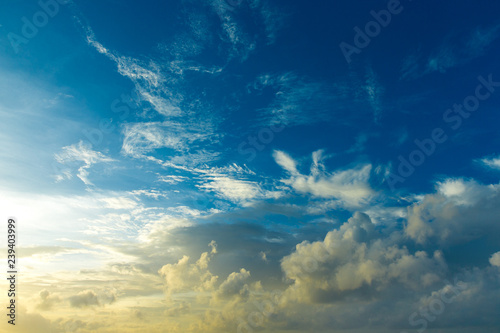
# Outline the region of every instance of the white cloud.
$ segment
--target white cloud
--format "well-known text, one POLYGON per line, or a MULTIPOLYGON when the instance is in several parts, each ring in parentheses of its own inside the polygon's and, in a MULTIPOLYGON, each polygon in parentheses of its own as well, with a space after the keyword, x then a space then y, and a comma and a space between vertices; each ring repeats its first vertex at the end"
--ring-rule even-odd
POLYGON ((498 170, 500 170, 500 157, 494 157, 490 158, 484 158, 480 160, 483 164, 490 168, 498 170))
MULTIPOLYGON (((169 148, 181 153, 189 155, 189 151, 192 147, 193 143, 200 142, 212 141, 211 130, 206 128, 199 124, 191 126, 170 121, 160 122, 136 123, 126 125, 123 130, 124 136, 122 151, 127 155, 135 157, 143 157, 157 149, 164 148, 169 148)), ((210 153, 203 154, 199 151, 190 155, 199 155, 197 160, 204 163, 203 156, 210 153)), ((185 156, 183 157, 172 156, 172 163, 176 162, 181 163, 180 157, 184 160, 185 156)))
POLYGON ((466 181, 461 179, 448 179, 437 184, 438 193, 433 195, 427 195, 419 202, 408 208, 408 224, 405 231, 407 235, 419 243, 424 244, 434 241, 442 246, 449 246, 455 244, 463 244, 482 237, 486 237, 496 232, 500 232, 500 228, 495 217, 500 213, 500 194, 498 185, 482 185, 473 180, 466 181))
POLYGON ((136 207, 137 206, 137 202, 129 198, 123 197, 108 197, 110 198, 105 198, 101 199, 106 205, 107 208, 118 209, 132 209, 136 207))
MULTIPOLYGON (((68 146, 62 148, 63 152, 55 154, 55 158, 60 164, 65 164, 77 162, 83 162, 83 165, 79 167, 77 176, 87 185, 92 185, 88 178, 90 169, 93 164, 111 162, 116 160, 106 156, 100 152, 93 151, 91 144, 80 141, 79 143, 68 146)), ((65 170, 62 175, 57 175, 57 180, 59 181, 73 177, 70 170, 65 170)))
POLYGON ((329 173, 325 171, 325 167, 322 161, 322 151, 313 152, 313 162, 309 176, 298 172, 296 167, 297 163, 289 156, 285 153, 275 150, 274 157, 277 163, 290 173, 290 178, 281 181, 289 185, 298 192, 312 195, 319 198, 333 198, 338 199, 340 204, 352 207, 357 207, 364 203, 372 197, 374 193, 369 184, 369 180, 372 168, 370 164, 351 169, 329 173))
POLYGON ((186 256, 182 258, 175 264, 168 264, 163 266, 159 271, 159 273, 165 280, 167 294, 170 294, 174 292, 203 291, 209 291, 213 289, 218 277, 213 275, 207 268, 208 262, 210 258, 207 252, 204 252, 195 264, 189 264, 190 257, 186 256))
POLYGON ((181 115, 181 111, 178 105, 182 99, 169 88, 170 78, 166 78, 160 71, 161 66, 150 60, 146 62, 124 56, 117 55, 113 52, 107 49, 96 40, 95 36, 90 27, 87 27, 87 42, 96 49, 99 53, 103 54, 116 63, 118 71, 123 76, 128 78, 134 83, 137 90, 142 99, 150 103, 158 113, 167 116, 177 116, 181 115))
POLYGON ((493 254, 489 260, 490 264, 494 266, 500 267, 500 252, 496 252, 498 253, 493 254))
POLYGON ((184 176, 172 175, 159 175, 158 177, 158 181, 163 182, 170 184, 176 184, 187 180, 188 178, 184 176))
POLYGON ((466 185, 463 180, 459 179, 449 179, 444 182, 439 182, 438 185, 438 189, 440 193, 447 197, 455 196, 459 196, 464 194, 466 190, 466 185))
POLYGON ((156 149, 166 147, 178 150, 185 150, 187 142, 173 133, 169 133, 167 129, 163 127, 161 123, 136 123, 127 125, 124 129, 124 139, 122 149, 125 154, 138 157, 150 152, 156 149))
POLYGON ((203 213, 202 212, 196 209, 193 209, 189 207, 185 206, 179 206, 177 207, 169 207, 168 210, 172 212, 180 214, 182 216, 190 216, 194 217, 199 216, 203 213))
POLYGON ((280 151, 277 150, 273 152, 273 156, 276 162, 279 165, 293 175, 298 175, 299 173, 297 169, 297 165, 296 161, 291 158, 287 153, 280 151))
POLYGON ((263 191, 257 183, 245 180, 234 179, 228 176, 217 176, 213 177, 208 177, 208 180, 203 184, 198 186, 199 188, 216 192, 220 196, 234 202, 244 202, 259 198, 263 198, 265 193, 263 191))
POLYGON ((212 274, 208 268, 208 264, 216 252, 216 245, 214 241, 209 244, 213 249, 210 253, 206 252, 202 253, 199 259, 194 263, 189 263, 190 260, 189 256, 183 256, 177 263, 164 265, 158 272, 165 281, 165 286, 167 295, 170 295, 175 292, 201 291, 210 291, 214 290, 218 277, 212 274))

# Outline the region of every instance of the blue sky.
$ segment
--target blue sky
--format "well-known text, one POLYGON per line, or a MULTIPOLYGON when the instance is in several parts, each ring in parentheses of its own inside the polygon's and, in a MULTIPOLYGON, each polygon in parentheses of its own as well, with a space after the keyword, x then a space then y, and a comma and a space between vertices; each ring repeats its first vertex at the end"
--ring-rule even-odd
POLYGON ((20 295, 26 333, 37 327, 44 332, 166 332, 211 331, 316 332, 396 332, 426 329, 432 332, 495 332, 500 325, 493 309, 498 309, 500 244, 497 240, 500 162, 497 107, 500 100, 500 36, 499 3, 492 1, 350 1, 308 2, 272 0, 80 1, 45 1, 4 4, 0 16, 0 162, 2 216, 19 218, 27 294, 20 295), (273 289, 281 292, 270 313, 253 308, 253 303, 271 301, 273 289), (445 307, 430 319, 420 311, 439 301, 445 307), (451 301, 441 298, 452 288, 460 291, 451 301))

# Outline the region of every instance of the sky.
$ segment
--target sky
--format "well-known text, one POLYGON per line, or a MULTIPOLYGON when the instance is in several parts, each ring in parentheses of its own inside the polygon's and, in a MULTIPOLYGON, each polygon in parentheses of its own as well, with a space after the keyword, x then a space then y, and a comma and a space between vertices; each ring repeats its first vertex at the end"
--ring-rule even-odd
MULTIPOLYGON (((183 332, 274 333, 325 332, 378 333, 500 332, 500 289, 500 137, 498 133, 500 93, 500 5, 499 1, 359 0, 304 1, 290 0, 150 0, 138 1, 25 0, 0 4, 0 209, 2 221, 16 218, 18 241, 17 319, 15 328, 2 318, 0 332, 39 333, 183 332)), ((3 223, 0 245, 3 263, 7 256, 7 223, 3 223)), ((8 304, 6 279, 0 285, 3 305, 8 304)))

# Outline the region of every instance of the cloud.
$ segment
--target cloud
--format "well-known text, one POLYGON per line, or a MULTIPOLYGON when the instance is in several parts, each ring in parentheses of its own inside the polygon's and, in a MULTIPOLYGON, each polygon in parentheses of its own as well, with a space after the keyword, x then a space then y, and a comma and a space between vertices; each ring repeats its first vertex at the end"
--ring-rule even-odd
POLYGON ((357 168, 331 173, 326 172, 323 162, 323 150, 312 153, 313 163, 311 166, 309 175, 304 175, 297 171, 296 162, 289 156, 285 153, 280 151, 275 151, 273 156, 278 164, 290 173, 290 179, 283 179, 282 182, 290 186, 299 193, 310 194, 314 197, 323 198, 333 198, 338 200, 340 205, 354 207, 359 206, 364 203, 372 197, 374 193, 369 184, 369 180, 372 168, 370 164, 365 165, 357 168))
POLYGON ((276 162, 277 163, 284 169, 293 175, 298 175, 299 173, 297 169, 297 165, 296 161, 291 158, 287 153, 280 151, 275 151, 273 156, 276 162))
MULTIPOLYGON (((23 333, 30 333, 34 332, 45 333, 50 333, 54 332, 53 327, 53 323, 48 319, 39 314, 32 311, 27 311, 27 308, 24 306, 16 307, 16 311, 17 319, 16 317, 15 328, 16 332, 23 333), (17 320, 22 317, 24 320, 17 320)), ((0 329, 3 329, 4 332, 12 331, 12 325, 8 324, 7 320, 3 320, 5 321, 0 322, 0 329)))
POLYGON ((202 189, 215 192, 221 197, 229 200, 233 202, 245 202, 256 199, 262 198, 266 195, 257 183, 251 181, 235 179, 227 176, 214 176, 212 177, 207 177, 207 181, 203 184, 197 186, 202 189))
POLYGON ((286 15, 283 9, 278 7, 267 1, 256 0, 244 1, 239 0, 235 1, 219 0, 215 0, 211 2, 213 11, 218 15, 223 33, 222 39, 230 43, 232 48, 230 52, 230 57, 238 56, 242 60, 246 60, 251 53, 256 49, 261 38, 265 39, 267 44, 269 45, 274 43, 280 30, 285 26, 286 15), (246 19, 250 17, 256 21, 252 26, 246 19))
POLYGON ((172 175, 160 175, 159 174, 158 181, 163 182, 169 184, 175 184, 188 180, 188 178, 184 176, 172 175))
POLYGON ((215 243, 209 243, 212 248, 212 253, 206 252, 202 253, 199 259, 194 263, 189 263, 191 257, 187 256, 183 256, 177 263, 164 265, 158 272, 165 282, 166 295, 170 295, 175 292, 199 291, 198 292, 214 290, 218 277, 211 273, 208 268, 208 264, 215 253, 215 243))
POLYGON ((205 133, 203 129, 199 126, 195 126, 187 130, 183 124, 172 122, 157 122, 153 123, 136 123, 127 125, 123 131, 125 136, 122 148, 125 154, 133 156, 141 156, 156 149, 163 148, 170 148, 179 151, 187 151, 190 145, 196 141, 204 141, 209 139, 209 133, 205 133))
MULTIPOLYGON (((454 296, 453 290, 465 283, 467 288, 459 288, 456 296, 432 327, 457 327, 464 324, 464 318, 474 320, 474 310, 486 304, 494 310, 498 303, 499 277, 497 263, 498 241, 481 252, 469 242, 441 243, 439 226, 457 218, 442 202, 464 209, 464 219, 472 217, 466 210, 482 210, 491 213, 490 219, 496 216, 495 187, 461 179, 445 179, 437 183, 435 193, 424 195, 408 209, 411 216, 416 206, 425 206, 420 210, 423 223, 436 228, 435 235, 420 243, 411 235, 412 223, 390 228, 392 210, 384 211, 384 207, 377 203, 377 216, 386 215, 384 225, 374 224, 370 214, 356 213, 343 224, 304 224, 291 228, 276 225, 270 216, 282 215, 292 219, 294 210, 263 204, 240 211, 220 213, 199 223, 164 215, 164 210, 140 210, 142 237, 137 241, 111 241, 106 247, 85 242, 85 246, 115 253, 106 269, 85 270, 57 282, 70 296, 56 294, 61 299, 70 301, 57 303, 54 307, 63 308, 68 305, 77 311, 91 312, 116 298, 108 314, 99 314, 103 321, 112 320, 124 325, 136 325, 131 316, 130 299, 149 306, 139 309, 145 315, 137 326, 153 332, 163 330, 152 326, 156 319, 167 316, 178 332, 206 332, 235 331, 239 325, 267 309, 262 323, 264 332, 274 332, 279 330, 312 331, 322 332, 336 326, 340 330, 399 332, 403 329, 409 329, 408 318, 413 312, 426 307, 438 295, 454 296), (470 264, 463 254, 464 248, 475 260, 470 264), (271 292, 275 289, 282 290, 276 303, 271 292), (113 281, 113 288, 102 288, 103 281, 113 281), (121 262, 118 255, 127 255, 127 261, 121 262), (161 284, 166 289, 167 301, 161 291, 161 284), (465 273, 455 282, 455 274, 465 273), (267 261, 262 261, 262 251, 266 254, 267 261), (212 223, 215 218, 225 223, 212 223)), ((483 231, 475 236, 490 234, 493 241, 497 233, 494 224, 486 225, 476 220, 466 223, 461 219, 454 228, 456 239, 476 233, 475 221, 483 231)), ((497 325, 496 313, 485 311, 475 327, 497 325)), ((319 175, 325 172, 321 165, 322 153, 318 151, 312 157, 311 175, 319 175)), ((308 216, 304 206, 297 206, 298 218, 308 216)), ((96 321, 79 318, 89 331, 96 321)), ((35 295, 33 306, 41 303, 41 296, 35 295)), ((291 157, 283 154, 284 165, 290 162, 291 157)), ((300 163, 292 164, 300 175, 300 163)), ((107 203, 95 199, 102 207, 107 203)), ((48 298, 56 295, 44 293, 48 298)))
MULTIPOLYGON (((210 162, 218 159, 219 153, 208 150, 208 146, 217 142, 224 135, 220 132, 216 132, 216 124, 220 121, 215 113, 206 112, 208 108, 213 108, 210 103, 199 98, 200 92, 194 87, 189 87, 184 84, 184 77, 189 74, 208 75, 221 73, 222 68, 217 66, 207 66, 199 64, 192 60, 185 60, 180 52, 175 52, 175 59, 169 59, 160 61, 150 58, 134 58, 122 55, 117 52, 108 49, 98 42, 91 28, 86 26, 85 31, 88 44, 117 64, 118 73, 132 81, 139 97, 139 102, 142 112, 136 116, 151 119, 151 109, 160 116, 169 118, 163 121, 129 123, 123 126, 124 139, 122 146, 122 153, 137 158, 145 158, 168 167, 191 167, 210 162), (174 151, 163 155, 160 150, 166 148, 174 151), (164 160, 164 156, 169 156, 168 161, 164 160)), ((201 20, 194 20, 202 25, 201 20)))
MULTIPOLYGON (((137 158, 145 158, 156 162, 166 167, 183 168, 188 171, 192 171, 193 168, 218 159, 219 153, 206 150, 203 148, 218 141, 218 135, 213 134, 214 129, 208 124, 201 122, 184 123, 171 121, 165 121, 163 122, 133 123, 125 126, 123 130, 124 138, 122 148, 123 154, 137 158), (159 150, 165 148, 173 150, 169 155, 160 153, 159 150), (166 155, 168 159, 163 161, 166 155)), ((182 178, 176 177, 177 182, 182 178)))
POLYGON ((421 50, 408 56, 403 62, 401 69, 401 79, 405 79, 409 80, 418 78, 431 73, 438 72, 443 73, 452 68, 463 65, 471 61, 484 55, 490 45, 497 40, 500 35, 500 25, 485 27, 478 27, 465 36, 451 35, 436 49, 431 52, 427 57, 423 57, 421 50))
POLYGON ((190 303, 186 302, 180 302, 180 303, 171 307, 170 307, 164 312, 165 316, 172 317, 178 317, 186 314, 190 312, 192 307, 190 303))
POLYGON ((438 191, 447 197, 459 196, 465 194, 466 188, 466 183, 461 179, 449 179, 443 182, 438 182, 438 191))
POLYGON ((69 297, 69 301, 71 306, 77 308, 82 308, 94 306, 98 306, 100 305, 97 294, 94 291, 90 290, 86 290, 88 291, 83 291, 74 296, 69 297))
MULTIPOLYGON (((291 329, 323 331, 328 327, 335 327, 340 330, 355 330, 359 332, 399 332, 405 329, 414 329, 422 327, 416 320, 425 317, 437 302, 443 303, 442 311, 426 320, 430 331, 447 328, 467 332, 474 332, 463 328, 472 325, 478 327, 498 327, 498 320, 494 311, 483 311, 480 321, 473 309, 487 305, 494 307, 498 305, 498 288, 500 281, 497 266, 500 262, 498 252, 491 255, 490 248, 498 248, 498 243, 484 251, 479 251, 466 242, 451 249, 447 247, 440 248, 438 238, 431 239, 424 245, 418 246, 405 236, 408 230, 390 230, 374 225, 366 214, 356 213, 346 223, 328 233, 325 238, 319 241, 299 243, 290 255, 284 257, 281 262, 282 271, 290 284, 274 304, 273 320, 266 322, 269 332, 279 326, 278 318, 291 329), (471 263, 462 254, 468 252, 474 259, 471 263)), ((466 228, 456 229, 457 240, 470 233, 474 226, 470 223, 466 228)), ((434 224, 436 209, 425 216, 434 224)), ((491 225, 483 233, 499 234, 491 225)), ((446 208, 440 218, 454 219, 454 216, 446 216, 446 208)), ((437 195, 430 194, 424 197, 424 202, 437 195)))
POLYGON ((371 298, 376 294, 380 294, 400 288, 409 288, 414 290, 431 285, 439 280, 446 268, 442 253, 436 252, 430 256, 426 252, 420 251, 412 253, 405 247, 379 233, 367 215, 360 213, 356 213, 337 230, 330 231, 322 241, 310 243, 306 242, 297 245, 296 250, 290 255, 283 258, 281 265, 284 273, 287 278, 293 281, 293 286, 289 287, 287 299, 291 301, 319 303, 340 301, 349 296, 357 298, 371 298))
POLYGON ((260 4, 260 14, 264 22, 265 29, 267 34, 267 44, 274 44, 280 31, 286 26, 286 22, 289 16, 289 15, 284 12, 283 8, 279 8, 269 1, 254 0, 249 3, 254 6, 260 4))
POLYGON ((408 208, 408 224, 406 230, 406 234, 420 244, 435 242, 443 246, 450 246, 454 244, 463 244, 483 237, 487 237, 500 231, 500 228, 494 216, 500 213, 500 194, 498 185, 482 185, 473 180, 453 179, 448 179, 437 183, 438 193, 426 196, 422 201, 408 208))
POLYGON ((53 309, 55 305, 59 304, 61 301, 60 297, 56 295, 51 294, 47 289, 43 289, 39 294, 40 298, 40 302, 37 304, 36 308, 42 311, 49 311, 53 309))
POLYGON ((494 254, 493 254, 489 260, 490 264, 493 266, 495 266, 500 267, 500 251, 494 254))
POLYGON ((375 123, 379 122, 382 110, 381 99, 383 94, 385 90, 383 86, 381 85, 377 76, 371 67, 368 67, 367 69, 365 86, 364 87, 367 95, 368 101, 373 110, 373 118, 375 123))
POLYGON ((276 125, 295 126, 314 123, 330 119, 332 115, 332 105, 341 106, 339 102, 342 98, 342 93, 338 87, 332 86, 301 77, 292 72, 288 72, 280 75, 268 74, 259 76, 253 84, 249 85, 249 93, 261 94, 265 91, 269 90, 273 92, 274 98, 269 105, 260 109, 262 126, 276 125))
POLYGON ((484 158, 480 160, 481 163, 488 167, 492 169, 500 170, 500 157, 494 157, 490 158, 484 158))
MULTIPOLYGON (((89 170, 93 164, 114 162, 115 160, 99 152, 92 150, 91 144, 80 141, 79 143, 68 146, 62 148, 62 152, 55 155, 56 161, 62 164, 77 164, 74 162, 83 162, 83 165, 79 167, 77 177, 81 179, 86 185, 94 185, 88 180, 89 170)), ((71 170, 65 170, 62 175, 57 175, 57 180, 60 181, 65 179, 69 179, 72 177, 71 170)))
POLYGON ((108 197, 110 198, 105 198, 101 199, 106 205, 107 208, 116 209, 131 209, 136 207, 137 206, 137 202, 129 198, 123 197, 108 197))
POLYGON ((109 50, 96 40, 95 36, 90 27, 86 27, 87 41, 89 45, 94 47, 97 51, 116 63, 118 71, 121 75, 130 79, 134 84, 136 89, 143 101, 150 103, 159 114, 166 116, 177 116, 181 115, 181 111, 179 107, 182 97, 170 89, 173 83, 170 77, 166 77, 160 70, 162 66, 159 65, 152 60, 147 61, 143 61, 129 57, 118 55, 109 50))
POLYGON ((250 276, 250 272, 243 268, 238 272, 234 272, 229 275, 226 280, 221 283, 216 293, 216 297, 221 298, 227 298, 236 295, 244 296, 248 294, 249 288, 246 283, 250 276))
POLYGON ((90 308, 96 306, 103 306, 106 304, 113 304, 116 300, 116 296, 113 291, 104 291, 97 293, 93 290, 85 290, 78 293, 77 295, 71 296, 68 299, 71 307, 78 308, 90 308))

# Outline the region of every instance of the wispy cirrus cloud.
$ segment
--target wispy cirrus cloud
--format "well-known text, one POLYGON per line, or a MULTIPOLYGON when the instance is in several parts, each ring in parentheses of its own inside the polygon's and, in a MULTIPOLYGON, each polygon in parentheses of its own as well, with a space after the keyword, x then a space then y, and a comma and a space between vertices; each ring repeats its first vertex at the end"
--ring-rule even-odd
POLYGON ((237 179, 227 176, 211 176, 205 178, 205 183, 197 186, 202 189, 215 192, 217 195, 234 202, 244 202, 260 198, 260 199, 264 198, 266 194, 260 187, 258 183, 246 180, 237 179))
POLYGON ((212 0, 212 8, 220 19, 221 28, 223 32, 222 39, 230 43, 231 45, 230 57, 238 57, 243 61, 247 59, 251 53, 255 50, 262 39, 269 45, 274 43, 280 30, 285 26, 287 15, 284 11, 266 0, 239 0, 235 1, 219 0, 212 0), (250 16, 255 22, 253 27, 253 31, 257 30, 260 34, 250 33, 252 30, 248 23, 250 16))
MULTIPOLYGON (((182 85, 183 78, 187 71, 195 72, 201 75, 207 75, 220 73, 222 69, 216 66, 207 67, 192 61, 177 58, 169 61, 156 61, 150 58, 142 60, 120 55, 116 52, 109 50, 97 41, 92 30, 87 26, 86 35, 88 44, 115 62, 119 73, 133 82, 140 98, 152 108, 159 116, 163 117, 163 121, 148 121, 124 124, 123 129, 124 138, 121 151, 126 155, 136 158, 145 158, 167 167, 182 168, 187 166, 192 167, 204 163, 208 163, 218 159, 219 153, 210 150, 209 146, 217 142, 224 134, 220 132, 216 133, 219 120, 216 115, 207 113, 206 109, 211 107, 209 103, 198 98, 194 99, 188 88, 182 85), (171 152, 157 153, 164 148, 171 149, 171 152)), ((149 119, 154 116, 145 108, 143 113, 136 115, 142 118, 149 119)))
POLYGON ((148 61, 140 60, 116 54, 108 49, 98 42, 92 30, 87 26, 87 42, 99 52, 107 57, 116 63, 118 72, 125 77, 129 78, 134 84, 142 100, 150 103, 153 107, 155 111, 165 116, 178 116, 182 114, 178 104, 182 101, 182 96, 178 94, 171 88, 175 80, 173 77, 165 76, 161 71, 161 66, 150 59, 148 61))
POLYGON ((125 154, 137 157, 143 156, 148 153, 160 148, 168 148, 182 152, 188 151, 191 145, 197 141, 206 141, 212 139, 211 132, 201 126, 188 127, 184 124, 168 121, 163 122, 147 122, 127 124, 124 129, 124 137, 122 149, 125 154))
POLYGON ((420 50, 408 56, 403 62, 401 66, 401 79, 408 80, 415 79, 431 73, 438 72, 444 73, 449 69, 466 64, 475 59, 484 55, 488 48, 497 40, 500 35, 500 24, 487 27, 478 27, 472 31, 468 32, 465 36, 449 35, 438 48, 434 50, 428 55, 424 56, 422 51, 420 50))
POLYGON ((385 88, 379 76, 372 66, 367 66, 359 76, 355 71, 347 77, 337 79, 334 83, 314 80, 305 76, 301 76, 293 72, 274 74, 269 73, 260 75, 254 81, 247 85, 247 94, 259 96, 272 94, 273 98, 266 106, 257 108, 260 126, 283 125, 287 127, 305 125, 310 126, 322 122, 329 121, 342 122, 349 125, 359 122, 352 119, 365 113, 359 112, 355 114, 352 112, 353 108, 361 107, 372 113, 372 118, 375 123, 379 123, 383 110, 383 99, 385 88))
POLYGON ((293 126, 309 124, 330 119, 333 115, 331 108, 339 100, 335 87, 319 82, 300 77, 294 73, 289 72, 280 75, 266 74, 260 76, 251 84, 248 87, 250 93, 260 94, 268 90, 272 91, 275 97, 269 105, 259 110, 261 121, 263 126, 275 125, 280 124, 288 126, 293 126))
MULTIPOLYGON (((94 164, 101 163, 108 163, 116 161, 100 152, 92 150, 92 146, 88 143, 81 141, 79 143, 68 146, 62 148, 62 152, 55 154, 56 161, 64 165, 72 164, 74 166, 80 162, 84 164, 78 167, 77 177, 81 179, 86 185, 93 185, 91 181, 88 178, 89 174, 89 170, 94 164)), ((65 179, 71 179, 74 171, 70 168, 62 170, 62 174, 56 175, 56 180, 61 181, 65 179)))
POLYGON ((379 123, 381 115, 382 109, 382 104, 381 100, 384 93, 384 87, 380 84, 379 79, 375 72, 374 72, 372 67, 368 67, 366 75, 366 83, 364 87, 367 95, 367 99, 369 103, 373 110, 373 118, 375 123, 379 123))

